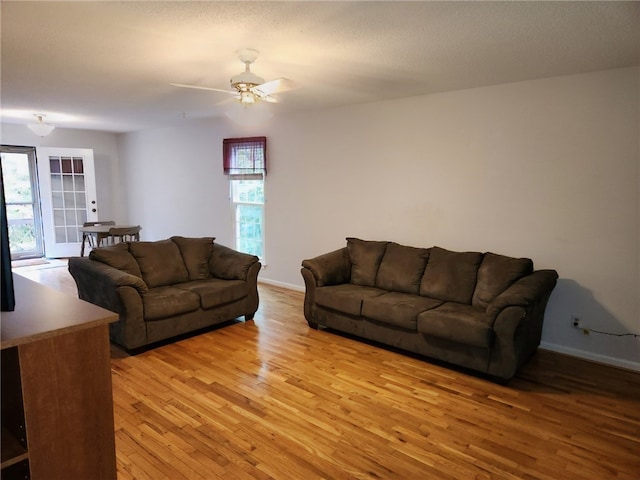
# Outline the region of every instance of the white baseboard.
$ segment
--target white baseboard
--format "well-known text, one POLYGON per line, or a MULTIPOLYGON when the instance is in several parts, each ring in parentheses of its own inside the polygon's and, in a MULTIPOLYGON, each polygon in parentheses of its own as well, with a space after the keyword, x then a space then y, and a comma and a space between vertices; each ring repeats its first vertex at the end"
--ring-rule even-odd
POLYGON ((300 292, 305 292, 305 287, 287 283, 264 278, 258 278, 258 283, 262 283, 275 286, 292 290, 300 292))
POLYGON ((594 362, 629 370, 640 372, 640 363, 625 360, 617 358, 563 346, 546 342, 541 342, 540 347, 542 349, 580 358, 594 362))

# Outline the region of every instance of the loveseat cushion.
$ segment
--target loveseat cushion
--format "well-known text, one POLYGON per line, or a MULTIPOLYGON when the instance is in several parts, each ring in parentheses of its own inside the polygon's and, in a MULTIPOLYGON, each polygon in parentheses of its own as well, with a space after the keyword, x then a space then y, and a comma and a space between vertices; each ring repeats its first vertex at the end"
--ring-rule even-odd
POLYGON ((443 301, 411 294, 395 292, 391 292, 376 296, 363 299, 362 316, 380 323, 391 325, 410 331, 416 331, 416 324, 418 315, 424 311, 438 307, 443 301))
POLYGON ((363 299, 381 295, 387 292, 373 287, 368 287, 349 284, 341 284, 332 286, 318 287, 315 291, 315 301, 317 305, 355 316, 361 316, 363 299))
POLYGON ((533 263, 531 259, 525 258, 514 258, 488 252, 485 254, 478 271, 477 282, 474 294, 472 300, 472 305, 485 308, 500 294, 519 279, 533 272, 533 263))
POLYGON ((144 280, 150 288, 175 284, 185 282, 189 279, 188 273, 178 247, 171 239, 149 242, 131 242, 129 245, 130 252, 135 258, 140 268, 144 280))
POLYGON ((177 285, 175 287, 197 294, 200 298, 200 305, 204 310, 212 308, 245 298, 248 294, 247 282, 239 280, 225 280, 210 278, 206 280, 192 281, 177 285))
POLYGON ((469 305, 447 302, 436 308, 420 313, 417 318, 417 329, 420 333, 468 345, 480 347, 491 347, 494 335, 490 319, 482 309, 469 305))
POLYGON ((386 249, 388 242, 384 241, 367 241, 355 238, 347 237, 347 246, 348 252, 352 266, 351 275, 351 282, 355 285, 374 287, 376 283, 377 272, 386 249))
POLYGON ((215 238, 211 237, 195 238, 176 236, 170 238, 178 247, 182 256, 190 280, 200 280, 208 278, 210 274, 209 269, 209 261, 213 247, 215 238))
POLYGON ((420 288, 420 295, 426 296, 446 301, 451 301, 464 304, 471 304, 472 297, 475 289, 478 269, 482 260, 482 253, 474 252, 459 252, 451 251, 438 247, 432 247, 420 288))
POLYGON ((142 295, 144 321, 150 321, 157 320, 191 312, 197 310, 200 305, 200 298, 198 294, 179 288, 171 286, 151 288, 148 292, 142 295))
POLYGON ((428 249, 400 245, 392 242, 388 244, 378 270, 376 280, 377 287, 391 291, 418 294, 419 292, 421 280, 423 276, 429 253, 428 249))

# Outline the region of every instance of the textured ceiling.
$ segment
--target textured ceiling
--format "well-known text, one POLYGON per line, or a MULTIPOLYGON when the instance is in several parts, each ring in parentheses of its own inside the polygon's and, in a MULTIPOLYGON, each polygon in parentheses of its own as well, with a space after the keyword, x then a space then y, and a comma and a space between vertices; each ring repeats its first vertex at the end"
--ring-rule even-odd
POLYGON ((640 2, 302 2, 164 2, 148 1, 108 2, 39 2, 1 1, 1 83, 2 121, 12 123, 28 123, 34 113, 47 113, 47 120, 60 126, 122 132, 179 123, 185 118, 221 117, 226 107, 215 104, 228 96, 222 93, 171 87, 170 82, 227 88, 231 76, 244 70, 235 53, 240 48, 256 48, 261 54, 251 70, 267 80, 285 76, 295 81, 300 88, 280 95, 281 103, 269 106, 277 112, 308 110, 613 68, 640 64, 640 2))

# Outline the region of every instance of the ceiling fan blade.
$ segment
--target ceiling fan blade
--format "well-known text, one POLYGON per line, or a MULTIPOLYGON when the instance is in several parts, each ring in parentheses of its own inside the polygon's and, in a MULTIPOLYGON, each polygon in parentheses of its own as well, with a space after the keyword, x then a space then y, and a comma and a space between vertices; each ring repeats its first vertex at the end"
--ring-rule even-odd
POLYGON ((214 91, 226 93, 231 94, 237 94, 237 91, 233 90, 234 91, 228 90, 220 89, 209 87, 200 86, 194 85, 182 84, 174 83, 170 83, 170 85, 183 88, 197 89, 201 90, 214 91))
POLYGON ((261 97, 261 100, 270 103, 278 103, 279 101, 279 99, 275 97, 270 95, 265 95, 267 96, 261 97))
POLYGON ((251 90, 262 97, 272 95, 270 94, 280 93, 294 89, 296 85, 294 81, 286 78, 277 78, 279 79, 272 80, 252 88, 251 90))
POLYGON ((240 101, 240 97, 239 96, 235 96, 226 99, 219 102, 215 103, 216 106, 225 105, 235 102, 239 102, 240 101))

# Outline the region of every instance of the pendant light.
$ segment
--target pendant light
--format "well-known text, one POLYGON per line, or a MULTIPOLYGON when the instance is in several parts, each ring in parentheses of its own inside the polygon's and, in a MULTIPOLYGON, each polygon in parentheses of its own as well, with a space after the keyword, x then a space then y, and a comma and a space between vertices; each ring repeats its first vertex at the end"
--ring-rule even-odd
POLYGON ((31 123, 26 126, 35 134, 41 137, 44 137, 50 134, 55 128, 55 126, 44 122, 43 119, 46 116, 42 114, 34 114, 35 118, 36 116, 37 123, 31 123))

